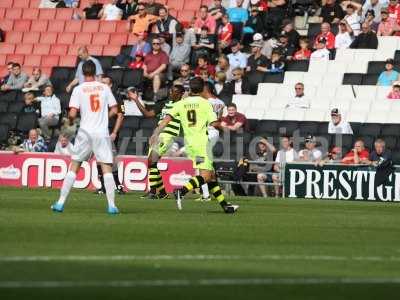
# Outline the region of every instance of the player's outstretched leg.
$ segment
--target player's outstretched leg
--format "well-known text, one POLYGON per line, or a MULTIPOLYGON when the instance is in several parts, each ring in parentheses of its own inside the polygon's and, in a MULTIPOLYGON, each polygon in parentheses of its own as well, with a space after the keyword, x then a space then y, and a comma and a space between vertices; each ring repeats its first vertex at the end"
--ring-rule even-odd
POLYGON ((188 183, 187 183, 180 189, 175 190, 174 193, 177 204, 178 209, 181 210, 182 208, 181 202, 183 197, 190 191, 196 188, 198 188, 202 186, 205 182, 204 178, 203 177, 198 175, 199 176, 194 176, 190 179, 188 183))
POLYGON ((149 185, 150 187, 149 198, 153 199, 162 198, 166 198, 167 194, 164 186, 162 177, 158 168, 157 167, 157 163, 153 163, 150 167, 149 172, 149 185), (159 191, 157 196, 157 190, 159 191))
POLYGON ((76 178, 76 174, 73 170, 69 170, 66 175, 64 179, 62 187, 60 191, 60 195, 58 201, 51 206, 51 209, 56 212, 63 212, 65 203, 76 178))
POLYGON ((101 186, 99 190, 98 188, 96 191, 97 194, 105 194, 104 181, 103 172, 100 164, 97 164, 98 178, 100 182, 101 186))
POLYGON ((216 199, 223 209, 225 213, 234 213, 238 210, 239 206, 240 205, 234 205, 230 203, 225 201, 225 198, 219 185, 216 181, 212 181, 214 182, 209 182, 208 185, 209 190, 212 194, 215 199, 216 199))
POLYGON ((105 186, 106 195, 108 203, 108 213, 111 214, 118 214, 119 212, 116 206, 115 205, 115 190, 116 188, 113 175, 112 173, 106 173, 103 175, 104 179, 104 188, 105 186))

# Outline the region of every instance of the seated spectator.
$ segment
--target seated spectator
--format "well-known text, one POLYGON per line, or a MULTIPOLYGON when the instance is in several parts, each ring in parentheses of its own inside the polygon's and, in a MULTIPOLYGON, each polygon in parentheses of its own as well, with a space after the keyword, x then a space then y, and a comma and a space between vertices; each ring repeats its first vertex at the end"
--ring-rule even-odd
POLYGON ((389 16, 388 10, 386 8, 382 8, 381 13, 381 21, 378 27, 377 36, 392 36, 399 28, 396 22, 396 20, 390 17, 389 16))
POLYGON ((157 34, 160 41, 160 46, 161 50, 169 56, 171 51, 171 47, 166 41, 168 37, 168 34, 166 33, 157 34))
POLYGON ((208 11, 208 7, 205 5, 201 5, 203 6, 200 6, 199 16, 196 20, 194 24, 195 34, 200 34, 202 30, 202 28, 207 28, 208 30, 207 34, 215 34, 216 32, 216 22, 213 16, 209 15, 208 11))
POLYGON ((318 149, 316 147, 316 141, 314 136, 310 135, 308 135, 305 139, 305 148, 299 151, 298 155, 298 159, 299 161, 310 162, 317 162, 321 160, 322 158, 322 152, 318 149))
POLYGON ((178 22, 174 17, 169 14, 167 8, 163 7, 162 6, 159 10, 159 19, 155 22, 156 33, 162 33, 170 35, 176 33, 178 22))
POLYGON ((84 82, 84 77, 83 73, 82 68, 84 62, 90 60, 96 65, 96 77, 99 81, 100 80, 103 73, 102 67, 99 61, 95 58, 89 55, 89 54, 88 50, 86 46, 83 46, 78 49, 78 56, 80 60, 79 64, 78 64, 74 80, 69 84, 66 88, 67 93, 71 92, 73 87, 84 82))
POLYGON ((304 84, 300 82, 299 82, 295 84, 295 95, 294 97, 290 99, 290 101, 286 106, 285 108, 294 108, 298 109, 298 108, 302 109, 306 109, 310 108, 310 104, 308 99, 305 97, 304 90, 304 84))
MULTIPOLYGON (((264 13, 268 11, 268 6, 269 4, 267 0, 250 0, 250 4, 258 9, 258 11, 264 13)), ((243 6, 244 7, 246 7, 245 2, 243 6)), ((234 0, 230 0, 232 1, 234 0)))
POLYGON ((339 24, 339 32, 336 36, 335 41, 335 48, 338 49, 345 49, 349 48, 352 42, 353 42, 354 36, 352 29, 349 25, 345 19, 343 19, 339 24))
POLYGON ((375 22, 375 14, 374 10, 368 10, 365 15, 364 23, 367 23, 370 27, 372 31, 377 32, 379 24, 379 22, 375 22))
POLYGON ((263 46, 261 52, 264 55, 268 58, 270 59, 271 57, 272 52, 273 48, 277 48, 279 46, 278 44, 278 40, 274 37, 271 38, 266 41, 264 41, 263 36, 261 33, 255 33, 253 36, 253 42, 259 42, 263 44, 263 46))
POLYGON ((138 103, 139 103, 144 106, 144 104, 138 90, 134 87, 131 87, 127 89, 127 99, 123 101, 124 112, 124 116, 143 116, 143 114, 140 109, 139 110, 138 103))
POLYGON ((47 146, 44 139, 39 134, 38 130, 36 129, 31 129, 29 132, 28 136, 19 147, 15 147, 13 150, 15 154, 17 154, 23 152, 47 152, 47 146))
POLYGON ((202 78, 205 83, 208 84, 208 83, 213 85, 214 83, 213 77, 211 75, 208 71, 207 69, 200 69, 198 77, 202 78))
POLYGON ((344 164, 363 164, 368 163, 369 156, 369 152, 365 148, 364 141, 360 139, 359 139, 354 143, 354 148, 347 153, 342 160, 343 165, 344 164))
POLYGON ((191 50, 189 45, 185 43, 184 42, 184 38, 183 33, 177 33, 176 36, 176 41, 169 57, 170 61, 169 60, 168 73, 168 79, 171 80, 173 79, 173 72, 174 72, 180 69, 183 64, 185 64, 189 63, 190 56, 190 52, 191 50))
POLYGON ((147 41, 147 33, 143 32, 139 32, 141 33, 136 33, 137 39, 134 43, 131 50, 130 55, 130 57, 134 59, 136 55, 137 52, 140 52, 145 56, 149 53, 151 52, 151 46, 147 41))
POLYGON ((320 38, 317 43, 316 46, 316 50, 311 54, 310 59, 315 60, 324 60, 328 61, 330 57, 330 52, 326 47, 326 39, 324 38, 320 38))
POLYGON ((231 49, 232 53, 228 54, 228 58, 230 67, 233 69, 238 68, 245 69, 247 65, 247 55, 241 52, 241 45, 239 41, 235 40, 233 40, 231 45, 231 49))
POLYGON ((309 60, 312 52, 311 51, 309 48, 309 41, 308 39, 303 37, 304 38, 300 38, 299 42, 300 46, 300 49, 293 54, 293 60, 309 60))
POLYGON ((72 155, 73 151, 73 146, 69 139, 67 135, 63 134, 60 134, 58 140, 58 141, 55 147, 54 153, 68 156, 72 155))
POLYGON ((21 70, 21 65, 18 63, 14 63, 12 66, 12 71, 6 83, 4 84, 0 87, 1 91, 19 90, 23 90, 24 85, 28 80, 28 76, 24 73, 21 70))
POLYGON ((325 22, 331 24, 335 24, 339 23, 339 21, 343 19, 344 15, 345 15, 341 5, 334 0, 326 0, 324 5, 322 6, 321 11, 320 18, 321 22, 325 22))
POLYGON ((218 72, 216 72, 214 83, 214 86, 217 97, 218 96, 220 95, 226 83, 226 75, 224 72, 220 71, 218 72))
POLYGON ((224 55, 220 55, 218 58, 217 64, 215 68, 216 72, 222 72, 225 74, 226 78, 227 81, 231 81, 233 78, 232 73, 232 69, 229 63, 229 59, 224 55))
POLYGON ((65 8, 66 6, 64 1, 62 0, 41 0, 39 4, 39 8, 65 8))
POLYGON ((103 20, 110 21, 114 21, 121 20, 123 15, 123 11, 117 6, 118 0, 112 0, 111 3, 105 4, 99 14, 100 19, 103 20))
POLYGON ((317 163, 321 167, 322 167, 326 164, 339 163, 341 163, 342 158, 341 157, 342 153, 342 149, 340 147, 334 146, 325 154, 325 155, 323 159, 317 163))
POLYGON ((369 157, 368 164, 372 165, 376 167, 380 165, 385 162, 391 162, 392 160, 392 156, 391 151, 386 149, 386 145, 384 140, 382 139, 377 139, 374 143, 374 150, 370 153, 369 157))
POLYGON ((35 100, 35 96, 32 92, 28 92, 24 94, 24 105, 21 111, 21 113, 35 113, 38 115, 40 114, 40 110, 39 109, 38 104, 35 100))
MULTIPOLYGON (((193 47, 197 42, 196 32, 195 31, 194 24, 196 20, 196 17, 193 17, 189 24, 187 28, 183 27, 182 26, 182 30, 177 30, 177 32, 183 31, 184 33, 184 43, 188 44, 191 47, 193 47)), ((173 35, 173 44, 177 43, 176 42, 175 39, 175 35, 173 35)))
POLYGON ((152 82, 154 96, 154 100, 158 101, 158 92, 160 89, 163 82, 165 81, 167 68, 169 62, 169 58, 167 54, 161 50, 161 43, 159 38, 154 38, 152 42, 152 51, 148 54, 145 57, 143 70, 144 70, 143 76, 152 82))
POLYGON ((159 16, 159 13, 160 9, 164 7, 162 4, 158 3, 154 0, 148 0, 146 4, 146 9, 147 13, 152 15, 159 16))
POLYGON ((83 9, 83 13, 84 14, 80 15, 80 18, 85 19, 100 19, 99 15, 102 9, 103 9, 103 5, 101 2, 100 4, 98 0, 89 0, 89 6, 83 9))
MULTIPOLYGON (((358 3, 353 1, 346 1, 346 3, 348 3, 346 7, 346 14, 343 19, 342 21, 346 21, 348 25, 352 30, 355 36, 357 36, 360 32, 360 27, 361 19, 360 15, 362 8, 361 4, 358 3)), ((344 2, 342 2, 343 6, 344 2)))
POLYGON ((195 76, 196 75, 200 75, 200 71, 204 69, 206 69, 209 74, 213 76, 215 73, 215 68, 213 65, 209 63, 208 57, 204 55, 202 55, 198 57, 197 62, 197 66, 194 71, 195 76))
POLYGON ((226 14, 226 10, 224 6, 222 6, 222 0, 214 0, 213 4, 209 9, 209 13, 216 21, 216 26, 217 28, 221 26, 222 22, 222 16, 226 14))
POLYGON ((284 59, 283 59, 279 50, 273 50, 271 57, 271 58, 270 62, 269 60, 267 66, 266 71, 270 73, 280 73, 284 72, 285 64, 284 59))
POLYGON ((148 32, 149 30, 150 25, 155 23, 157 21, 158 17, 155 15, 150 14, 146 12, 145 4, 141 3, 139 3, 138 8, 138 14, 130 16, 128 19, 131 23, 131 32, 135 34, 136 33, 148 32))
POLYGON ((118 8, 121 9, 123 13, 122 18, 124 20, 126 20, 131 16, 137 13, 138 0, 118 0, 116 5, 117 5, 118 8))
POLYGON ((134 61, 130 62, 128 66, 129 68, 134 70, 143 69, 144 63, 144 54, 141 52, 137 52, 135 56, 135 57, 134 61))
POLYGON ((400 99, 400 82, 396 81, 398 82, 395 82, 392 88, 392 89, 387 96, 388 99, 400 99))
POLYGON ((284 59, 291 60, 293 55, 295 51, 295 48, 289 45, 289 36, 285 34, 281 34, 278 39, 277 43, 273 46, 272 45, 272 49, 270 53, 270 57, 272 60, 272 53, 275 51, 279 51, 284 59))
POLYGON ((186 93, 190 92, 189 91, 189 83, 192 78, 191 73, 190 66, 187 64, 183 64, 180 69, 180 76, 175 80, 173 84, 176 85, 182 85, 184 88, 186 93))
POLYGON ((335 108, 331 110, 331 120, 328 125, 328 133, 331 134, 353 134, 353 131, 350 124, 347 121, 343 120, 341 112, 336 108, 335 108))
POLYGON ((223 15, 221 18, 221 23, 219 27, 218 28, 218 43, 219 51, 222 52, 227 48, 229 47, 232 41, 233 31, 233 27, 231 23, 230 24, 228 15, 223 15))
POLYGON ((24 92, 30 90, 39 91, 43 86, 47 85, 51 85, 51 83, 47 75, 43 74, 40 68, 34 68, 32 72, 32 76, 29 79, 24 85, 24 89, 22 91, 24 92))
POLYGON ((290 48, 297 49, 299 46, 300 35, 295 29, 293 21, 289 19, 287 19, 283 21, 282 33, 287 36, 288 36, 288 44, 290 48))
MULTIPOLYGON (((362 11, 362 15, 366 16, 367 12, 371 10, 374 12, 374 17, 373 21, 378 24, 380 23, 381 19, 381 10, 383 6, 380 2, 379 0, 366 0, 363 5, 362 11)), ((362 20, 363 21, 366 19, 362 20)))
POLYGON ((196 61, 198 57, 203 56, 210 58, 212 53, 214 52, 215 45, 214 40, 212 36, 208 35, 208 28, 204 26, 201 30, 200 36, 197 39, 196 44, 192 47, 193 49, 192 57, 193 55, 193 60, 196 61))
POLYGON ((389 17, 395 19, 397 24, 399 25, 400 23, 400 5, 398 2, 398 0, 389 0, 389 4, 387 8, 388 9, 389 17))
MULTIPOLYGON (((257 182, 261 184, 258 186, 262 196, 267 198, 267 191, 266 186, 261 183, 272 182, 272 176, 266 173, 272 172, 273 164, 268 164, 263 163, 261 164, 250 165, 251 172, 257 172, 257 182)), ((268 161, 272 161, 274 155, 277 149, 265 138, 261 138, 256 147, 257 157, 256 161, 264 162, 268 161)))
POLYGON ((260 33, 265 31, 264 28, 264 21, 262 16, 259 12, 258 8, 256 6, 252 6, 250 10, 250 15, 244 25, 245 27, 243 28, 244 38, 243 43, 247 45, 252 41, 252 36, 253 38, 254 33, 260 32, 260 33))
POLYGON ((0 87, 5 84, 6 84, 10 76, 11 76, 14 62, 8 62, 7 65, 7 75, 5 75, 2 79, 1 77, 0 83, 0 87))
POLYGON ((231 81, 226 83, 224 87, 222 92, 226 95, 245 94, 250 94, 250 84, 247 79, 244 75, 243 69, 239 68, 235 68, 232 70, 233 80, 231 81))
POLYGON ((236 6, 228 8, 227 13, 229 17, 230 22, 239 26, 244 26, 244 25, 247 21, 249 17, 249 13, 248 11, 243 4, 243 0, 236 0, 236 6))
POLYGON ((316 37, 314 41, 314 48, 317 48, 317 46, 322 39, 322 38, 325 39, 326 48, 329 49, 334 49, 335 45, 335 36, 331 31, 331 27, 329 23, 322 23, 321 26, 321 31, 316 37))
POLYGON ((43 96, 36 98, 36 101, 40 102, 41 108, 41 117, 39 120, 40 127, 42 131, 44 138, 49 139, 51 136, 50 127, 56 126, 58 125, 61 112, 61 108, 60 101, 54 93, 53 88, 50 84, 44 87, 43 96))
POLYGON ((263 45, 259 42, 253 42, 254 43, 250 44, 251 47, 251 51, 252 55, 249 56, 247 62, 247 66, 246 71, 249 72, 267 72, 268 68, 269 62, 267 57, 261 54, 261 50, 263 45))
POLYGON ((245 116, 237 111, 237 107, 236 104, 232 103, 227 106, 227 115, 221 118, 221 125, 222 129, 234 132, 241 132, 247 128, 247 120, 245 116))
POLYGON ((274 163, 273 170, 278 174, 274 174, 272 177, 273 183, 275 183, 275 197, 278 197, 280 193, 281 176, 281 172, 283 169, 285 164, 293 162, 298 159, 296 158, 298 157, 297 153, 293 148, 291 139, 288 137, 282 137, 280 141, 280 149, 277 153, 275 160, 275 165, 274 163))
POLYGON ((387 59, 386 62, 385 67, 385 71, 384 71, 379 75, 377 84, 380 86, 390 86, 395 82, 399 80, 399 76, 400 74, 396 71, 394 69, 394 60, 392 59, 387 59))
POLYGON ((357 49, 377 49, 378 45, 378 41, 376 33, 372 31, 370 26, 368 23, 364 22, 361 26, 361 32, 354 40, 350 46, 350 48, 357 49))

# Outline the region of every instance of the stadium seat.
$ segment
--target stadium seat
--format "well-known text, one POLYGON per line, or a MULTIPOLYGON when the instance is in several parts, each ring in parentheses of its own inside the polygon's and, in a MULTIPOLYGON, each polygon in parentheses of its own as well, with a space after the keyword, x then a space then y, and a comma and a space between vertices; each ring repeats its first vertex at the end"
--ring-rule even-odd
POLYGON ((65 32, 71 33, 70 32, 76 33, 81 32, 82 25, 82 21, 76 20, 65 21, 65 32))
POLYGON ((73 33, 60 33, 58 34, 57 43, 60 44, 65 44, 69 45, 73 44, 75 38, 75 34, 73 33))
POLYGON ((143 76, 143 72, 140 70, 125 70, 123 74, 122 85, 123 87, 127 88, 132 86, 139 87, 142 85, 143 76))
MULTIPOLYGON (((41 65, 41 61, 42 57, 41 55, 27 55, 29 56, 25 56, 24 68, 26 66, 37 67, 41 65)), ((45 57, 44 55, 43 57, 45 57)))
POLYGON ((140 119, 139 117, 133 116, 126 116, 123 121, 122 128, 137 129, 139 129, 140 119))
POLYGON ((27 133, 30 129, 38 127, 37 126, 37 122, 38 124, 36 113, 24 113, 18 115, 18 119, 16 128, 21 131, 25 133, 27 133))
POLYGON ((47 20, 35 20, 31 25, 31 31, 38 32, 46 32, 47 30, 49 21, 47 20))
POLYGON ((266 83, 283 83, 284 78, 284 74, 282 73, 267 73, 264 75, 263 82, 266 83))
POLYGON ((15 50, 15 44, 1 43, 0 44, 0 54, 13 54, 15 50))
POLYGON ((378 61, 385 60, 389 58, 394 58, 395 50, 393 49, 380 49, 374 54, 373 59, 373 60, 378 61))
POLYGON ((328 73, 339 73, 343 74, 346 72, 347 66, 347 62, 340 62, 333 60, 332 61, 328 61, 327 72, 328 73))
POLYGON ((17 20, 21 19, 22 15, 22 9, 20 8, 8 8, 6 11, 5 18, 8 19, 13 20, 17 20))
MULTIPOLYGON (((321 74, 313 72, 305 72, 303 78, 303 84, 309 86, 311 85, 316 86, 321 85, 323 77, 321 74)), ((293 87, 294 89, 294 86, 293 87)))
POLYGON ((181 1, 185 3, 184 4, 183 9, 186 10, 196 11, 199 10, 200 4, 198 1, 181 1))
POLYGON ((109 45, 105 47, 103 47, 103 50, 102 55, 105 56, 116 56, 120 54, 120 51, 121 47, 119 46, 115 46, 109 45))
POLYGON ((71 20, 73 15, 73 9, 69 8, 59 8, 57 9, 56 10, 56 15, 55 19, 58 20, 71 20))
POLYGON ((385 70, 385 61, 371 61, 368 63, 367 72, 369 74, 379 74, 383 71, 385 70))
POLYGON ((33 51, 32 53, 36 55, 48 55, 50 51, 50 45, 48 44, 36 44, 33 49, 33 51))
POLYGON ((291 108, 289 109, 285 109, 284 113, 284 117, 283 120, 288 121, 303 121, 304 119, 305 110, 303 109, 297 109, 291 108))
POLYGON ((39 7, 40 2, 42 1, 40 0, 30 0, 30 6, 28 7, 34 8, 39 7))
POLYGON ((350 85, 342 85, 337 87, 336 96, 336 98, 345 99, 355 99, 356 97, 355 92, 355 88, 354 91, 350 85))
POLYGON ((0 20, 4 19, 5 15, 5 10, 7 9, 3 8, 0 7, 0 20))
POLYGON ((52 32, 64 32, 65 22, 64 20, 53 20, 49 22, 48 29, 47 31, 52 32))
POLYGON ((354 57, 355 49, 337 49, 335 57, 335 61, 353 62, 354 61, 354 57))
POLYGON ((0 7, 3 8, 11 8, 13 5, 13 0, 3 0, 1 1, 0 2, 0 7))
POLYGON ((286 85, 293 85, 297 83, 298 82, 303 82, 303 80, 304 72, 294 72, 286 71, 284 75, 284 82, 282 82, 286 85))
MULTIPOLYGON (((8 32, 7 34, 8 36, 11 32, 9 31, 12 31, 14 24, 14 20, 4 19, 0 19, 0 28, 4 31, 8 32)), ((6 35, 6 39, 8 38, 6 35)))
POLYGON ((25 32, 23 38, 23 43, 33 44, 37 44, 39 41, 40 37, 40 33, 38 32, 25 32))
MULTIPOLYGON (((6 57, 8 56, 5 54, 0 54, 0 64, 1 66, 5 66, 7 62, 6 57)), ((2 76, 1 74, 0 76, 2 76)))
POLYGON ((100 21, 99 32, 104 33, 115 33, 117 28, 117 21, 100 21))
POLYGON ((110 34, 108 33, 94 33, 92 39, 92 45, 108 45, 109 43, 110 38, 110 34))
POLYGON ((391 89, 391 87, 383 86, 378 86, 377 88, 375 100, 379 102, 381 102, 381 100, 387 100, 387 96, 391 89))
POLYGON ((24 102, 10 102, 8 108, 8 112, 11 113, 15 113, 17 114, 21 112, 23 107, 24 107, 24 102))
POLYGON ((28 8, 30 3, 30 0, 14 0, 13 3, 13 7, 16 8, 28 8))
POLYGON ((83 46, 82 45, 76 44, 73 44, 69 45, 67 54, 69 55, 73 55, 77 56, 78 52, 78 49, 83 46))
POLYGON ((137 41, 137 37, 135 35, 131 34, 128 35, 128 40, 126 44, 128 45, 132 45, 137 41))
POLYGON ((349 73, 365 73, 367 72, 368 64, 368 60, 360 60, 352 63, 349 63, 347 66, 346 72, 349 73))
MULTIPOLYGON (((58 35, 57 32, 43 32, 45 33, 41 33, 40 38, 40 44, 55 44, 57 40, 58 35)), ((50 23, 52 23, 51 21, 50 23)), ((49 26, 50 28, 50 25, 49 26)))
POLYGON ((9 133, 9 129, 8 125, 2 124, 0 126, 0 143, 7 143, 9 133))
POLYGON ((14 23, 13 30, 16 31, 26 32, 30 30, 31 25, 31 21, 29 20, 15 20, 14 23))
POLYGON ((289 61, 286 66, 286 70, 289 71, 307 72, 309 67, 309 61, 307 60, 300 60, 298 61, 289 61))
POLYGON ((376 124, 363 124, 365 125, 361 126, 359 131, 358 134, 363 135, 373 136, 375 137, 379 136, 381 132, 380 127, 381 126, 376 126, 376 124))
POLYGON ((52 55, 57 55, 62 56, 67 54, 68 49, 68 45, 56 44, 51 46, 49 54, 52 55))
POLYGON ((22 32, 8 32, 6 35, 6 41, 7 43, 18 44, 22 42, 23 34, 22 32))
POLYGON ((111 77, 116 86, 120 86, 122 83, 123 74, 123 70, 121 69, 111 69, 106 72, 107 76, 111 77))
POLYGON ((39 16, 39 9, 37 8, 27 8, 23 10, 23 12, 22 19, 35 20, 37 20, 39 16))
POLYGON ((309 68, 308 71, 309 73, 322 74, 326 73, 328 65, 328 61, 316 60, 310 60, 309 68))
POLYGON ((0 102, 12 102, 16 101, 17 95, 17 91, 9 91, 7 92, 0 92, 0 102))
POLYGON ((328 113, 324 110, 314 109, 307 109, 305 112, 304 117, 304 121, 312 121, 321 122, 325 120, 325 115, 328 113))
POLYGON ((77 56, 75 55, 61 55, 60 57, 59 66, 64 67, 74 67, 76 66, 77 56))
POLYGON ((129 26, 129 22, 127 21, 118 21, 117 24, 116 28, 116 32, 121 33, 128 33, 129 26))
POLYGON ((366 86, 361 85, 353 87, 355 88, 356 98, 359 99, 370 99, 375 98, 376 94, 377 87, 375 86, 366 86))
POLYGON ((250 119, 259 120, 263 119, 265 110, 263 109, 253 110, 255 109, 249 108, 244 112, 246 116, 246 117, 250 119))
MULTIPOLYGON (((335 108, 336 108, 343 112, 343 111, 346 112, 350 110, 351 104, 353 100, 348 98, 335 98, 330 104, 329 111, 335 108)), ((354 101, 356 101, 355 99, 354 101)))
POLYGON ((24 63, 24 55, 10 54, 8 55, 7 56, 7 61, 10 61, 15 63, 19 63, 21 65, 25 64, 24 63))
POLYGON ((50 55, 46 56, 43 56, 41 60, 41 66, 43 67, 47 67, 51 68, 57 66, 58 66, 59 60, 59 56, 55 55, 50 55))
POLYGON ((283 121, 281 122, 280 122, 278 130, 280 133, 292 135, 294 131, 298 130, 298 122, 294 121, 283 121))
MULTIPOLYGON (((178 11, 178 18, 180 22, 190 22, 193 18, 195 14, 195 11, 193 10, 181 10, 183 11, 178 11)), ((188 3, 194 3, 192 2, 185 2, 188 3)))
POLYGON ((363 75, 362 84, 365 85, 374 85, 374 87, 377 83, 377 82, 379 75, 377 74, 365 74, 363 75))
POLYGON ((94 33, 99 32, 99 24, 100 24, 98 20, 85 20, 84 22, 83 20, 82 31, 83 32, 90 33, 94 33))
POLYGON ((388 136, 384 138, 386 145, 386 146, 388 149, 393 151, 396 147, 397 141, 397 137, 395 136, 388 136))
POLYGON ((390 135, 394 136, 398 136, 398 135, 400 131, 400 126, 398 125, 393 125, 389 124, 391 125, 386 125, 382 127, 381 132, 383 136, 390 136, 390 135))
POLYGON ((20 54, 27 55, 32 54, 33 50, 33 44, 20 44, 15 50, 15 54, 20 54))
POLYGON ((92 35, 91 33, 87 33, 81 32, 82 33, 77 33, 75 34, 75 38, 74 43, 77 44, 88 45, 90 44, 92 39, 92 35))
POLYGON ((342 84, 343 78, 343 73, 326 73, 322 78, 322 85, 325 86, 337 86, 342 84))
POLYGON ((4 113, 7 112, 8 106, 8 102, 0 102, 0 113, 4 113))
POLYGON ((111 34, 109 44, 112 45, 125 45, 127 44, 128 34, 124 33, 113 33, 115 34, 111 34))
MULTIPOLYGON (((50 79, 53 85, 56 89, 58 91, 65 92, 66 87, 75 75, 75 69, 70 67, 54 67, 51 74, 50 79)), ((76 56, 75 59, 76 61, 76 56)))
POLYGON ((361 85, 362 83, 363 75, 365 74, 353 73, 345 73, 343 77, 343 82, 342 80, 343 85, 361 85))
POLYGON ((95 56, 101 56, 103 51, 103 46, 101 45, 89 45, 87 46, 88 50, 88 53, 89 51, 90 55, 95 56))
POLYGON ((319 97, 312 97, 310 101, 311 108, 314 110, 321 110, 328 111, 330 106, 331 100, 333 100, 327 97, 317 98, 319 97))
POLYGON ((56 11, 57 9, 40 9, 39 15, 39 19, 53 20, 55 19, 56 11))
MULTIPOLYGON (((276 98, 275 96, 269 103, 269 107, 273 109, 284 109, 287 105, 290 99, 290 95, 286 95, 279 94, 276 98)), ((288 92, 286 93, 290 94, 292 93, 288 92)), ((283 91, 279 91, 279 93, 280 93, 283 91)))

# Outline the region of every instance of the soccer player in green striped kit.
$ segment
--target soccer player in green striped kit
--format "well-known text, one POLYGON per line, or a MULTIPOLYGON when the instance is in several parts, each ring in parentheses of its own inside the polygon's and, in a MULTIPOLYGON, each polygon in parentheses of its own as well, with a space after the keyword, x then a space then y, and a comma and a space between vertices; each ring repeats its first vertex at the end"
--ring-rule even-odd
POLYGON ((231 204, 226 201, 219 185, 217 181, 213 166, 212 156, 212 152, 207 134, 208 126, 218 127, 217 118, 210 103, 200 96, 204 89, 204 81, 200 78, 193 78, 190 82, 190 96, 174 104, 173 108, 170 110, 155 130, 149 144, 154 145, 162 143, 161 133, 167 128, 169 124, 175 120, 179 120, 184 135, 186 152, 188 156, 193 162, 193 167, 199 170, 200 175, 194 176, 180 189, 174 191, 178 209, 182 209, 181 201, 186 194, 193 189, 201 187, 204 183, 208 184, 209 190, 216 199, 226 213, 235 213, 240 206, 231 204))

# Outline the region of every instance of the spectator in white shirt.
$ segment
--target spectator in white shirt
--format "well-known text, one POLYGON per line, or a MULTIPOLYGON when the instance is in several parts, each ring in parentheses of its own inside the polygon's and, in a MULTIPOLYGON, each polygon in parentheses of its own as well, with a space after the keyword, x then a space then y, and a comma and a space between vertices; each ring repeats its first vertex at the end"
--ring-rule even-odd
POLYGON ((343 4, 341 5, 347 4, 346 9, 346 15, 342 21, 346 21, 351 28, 355 36, 357 36, 360 32, 361 27, 360 22, 361 24, 361 18, 360 13, 362 9, 362 5, 353 1, 346 1, 341 3, 343 4))
POLYGON ((353 131, 350 124, 346 121, 342 119, 342 116, 339 110, 340 109, 334 108, 331 112, 331 121, 329 122, 328 129, 328 133, 331 134, 353 134, 353 131))
POLYGON ((54 153, 62 155, 66 155, 69 156, 72 154, 73 150, 73 146, 69 139, 67 135, 63 134, 60 134, 59 137, 58 141, 55 147, 54 153))
POLYGON ((349 48, 353 40, 353 33, 352 29, 349 25, 346 20, 345 21, 344 19, 340 21, 339 26, 339 32, 336 36, 335 41, 335 48, 338 49, 345 49, 349 48))
POLYGON ((328 61, 330 56, 330 52, 329 51, 326 47, 326 40, 325 38, 321 38, 317 41, 316 46, 316 50, 311 54, 310 59, 313 60, 324 60, 328 61))
POLYGON ((247 56, 243 53, 240 51, 241 47, 240 41, 234 40, 231 45, 231 49, 232 53, 231 53, 227 56, 229 61, 229 64, 232 70, 233 69, 238 68, 245 69, 247 65, 247 56))
POLYGON ((322 159, 322 152, 318 149, 316 147, 316 141, 314 137, 315 136, 309 135, 305 138, 305 148, 300 151, 298 157, 299 161, 310 162, 316 162, 322 159))
POLYGON ((124 115, 127 116, 143 116, 142 112, 139 108, 137 103, 139 103, 143 106, 145 106, 136 88, 135 87, 131 87, 127 89, 127 93, 128 99, 127 99, 123 101, 124 105, 124 115))
POLYGON ((286 106, 286 108, 295 108, 306 109, 310 108, 310 106, 309 101, 305 98, 304 91, 304 84, 300 82, 299 82, 295 84, 295 95, 289 102, 286 106))
POLYGON ((114 21, 121 20, 123 15, 123 11, 119 8, 118 8, 116 4, 117 4, 118 0, 112 0, 112 2, 108 4, 106 4, 100 12, 99 15, 101 19, 101 20, 114 21))
POLYGON ((29 79, 24 85, 24 89, 22 89, 23 92, 32 91, 34 90, 37 91, 41 88, 46 85, 51 85, 51 83, 47 75, 43 74, 40 68, 34 68, 32 72, 32 76, 29 79))
POLYGON ((41 105, 41 117, 39 120, 39 124, 43 135, 46 139, 50 138, 51 134, 49 127, 56 126, 59 122, 61 112, 61 108, 60 101, 54 94, 53 88, 50 84, 44 87, 43 96, 36 98, 36 99, 41 105))

